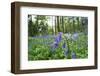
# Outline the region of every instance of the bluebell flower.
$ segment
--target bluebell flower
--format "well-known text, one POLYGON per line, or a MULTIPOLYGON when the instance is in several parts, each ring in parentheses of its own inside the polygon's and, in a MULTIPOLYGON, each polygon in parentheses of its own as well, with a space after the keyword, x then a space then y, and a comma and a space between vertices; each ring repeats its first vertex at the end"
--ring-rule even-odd
POLYGON ((59 32, 59 36, 62 36, 64 34, 61 32, 59 32))
POLYGON ((62 37, 63 33, 61 32, 59 32, 58 35, 60 37, 62 37))
POLYGON ((54 48, 57 48, 58 47, 58 43, 56 42, 54 42, 54 48))
POLYGON ((55 42, 59 43, 62 39, 62 32, 59 32, 58 36, 55 37, 55 42))
POLYGON ((62 35, 64 33, 60 32, 59 31, 59 35, 62 35))
POLYGON ((78 33, 74 33, 72 36, 72 40, 76 41, 78 38, 79 34, 78 33))
POLYGON ((59 38, 59 42, 62 40, 62 36, 60 35, 57 37, 59 38))
POLYGON ((60 32, 59 31, 58 37, 60 42, 62 39, 62 34, 64 33, 60 32))
POLYGON ((59 43, 60 41, 59 42, 59 38, 58 35, 55 39, 55 42, 59 43))
POLYGON ((76 53, 74 52, 72 52, 72 59, 76 59, 76 53))
POLYGON ((58 36, 55 37, 53 44, 50 45, 53 50, 57 48, 59 45, 60 40, 61 42, 62 36, 62 32, 59 32, 58 36))

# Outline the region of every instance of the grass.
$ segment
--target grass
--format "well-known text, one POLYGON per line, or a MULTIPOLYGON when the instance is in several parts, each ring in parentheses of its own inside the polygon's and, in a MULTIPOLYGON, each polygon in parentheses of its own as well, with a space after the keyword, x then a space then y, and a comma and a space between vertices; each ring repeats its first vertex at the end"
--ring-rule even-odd
POLYGON ((88 56, 88 40, 87 35, 83 34, 79 34, 78 39, 75 41, 74 41, 70 38, 69 40, 66 36, 66 38, 63 37, 59 44, 57 48, 53 49, 51 46, 51 45, 54 41, 55 40, 55 36, 41 36, 39 37, 40 36, 34 37, 29 37, 28 40, 28 59, 29 61, 36 60, 46 60, 61 59, 72 59, 72 53, 74 52, 76 55, 75 59, 80 59, 87 58, 88 56), (68 50, 68 54, 66 55, 64 54, 65 52, 63 48, 62 47, 64 42, 66 43, 68 47, 67 46, 68 50))

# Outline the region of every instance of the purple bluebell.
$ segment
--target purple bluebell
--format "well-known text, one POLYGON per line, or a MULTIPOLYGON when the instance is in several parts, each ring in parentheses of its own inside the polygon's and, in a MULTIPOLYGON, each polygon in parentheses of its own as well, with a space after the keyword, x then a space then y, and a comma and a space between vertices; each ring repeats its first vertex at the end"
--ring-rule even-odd
POLYGON ((63 33, 61 32, 59 32, 58 35, 60 38, 62 37, 63 33))
POLYGON ((58 47, 58 43, 56 42, 54 42, 54 48, 57 48, 58 47))
POLYGON ((62 35, 64 33, 60 32, 59 31, 59 35, 62 35))
POLYGON ((60 42, 62 38, 62 34, 64 33, 60 32, 59 33, 55 38, 53 44, 49 45, 52 47, 50 48, 54 50, 59 46, 59 42, 60 42))
POLYGON ((72 52, 72 59, 76 59, 76 53, 74 52, 72 52))
POLYGON ((60 32, 59 32, 58 36, 59 34, 59 40, 63 39, 62 38, 62 34, 64 33, 60 32))
POLYGON ((74 33, 72 36, 72 40, 76 41, 78 38, 79 34, 78 33, 74 33))
POLYGON ((58 35, 55 39, 55 42, 58 43, 60 42, 59 39, 58 35))
POLYGON ((62 34, 64 33, 60 32, 59 32, 58 36, 59 40, 59 43, 62 39, 62 34))
POLYGON ((62 38, 62 34, 64 33, 60 32, 59 32, 58 36, 55 37, 55 42, 59 43, 60 42, 62 38))

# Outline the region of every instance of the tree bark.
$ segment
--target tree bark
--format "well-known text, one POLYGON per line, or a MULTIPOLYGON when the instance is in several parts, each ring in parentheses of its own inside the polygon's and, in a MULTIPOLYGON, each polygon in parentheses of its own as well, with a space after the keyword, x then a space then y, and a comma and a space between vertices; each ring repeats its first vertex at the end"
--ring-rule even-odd
POLYGON ((60 25, 59 20, 59 16, 57 16, 57 27, 59 33, 60 31, 60 25))

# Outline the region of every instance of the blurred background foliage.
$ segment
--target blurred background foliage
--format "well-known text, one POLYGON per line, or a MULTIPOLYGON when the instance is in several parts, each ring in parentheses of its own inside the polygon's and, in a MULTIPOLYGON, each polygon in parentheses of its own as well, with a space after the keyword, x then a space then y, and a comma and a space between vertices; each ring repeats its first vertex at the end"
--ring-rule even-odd
POLYGON ((51 35, 58 34, 58 32, 68 33, 71 32, 69 33, 80 32, 87 32, 88 26, 87 28, 88 22, 88 18, 86 17, 82 17, 68 16, 52 16, 38 15, 28 15, 28 35, 31 36, 36 36, 47 35, 51 35))

